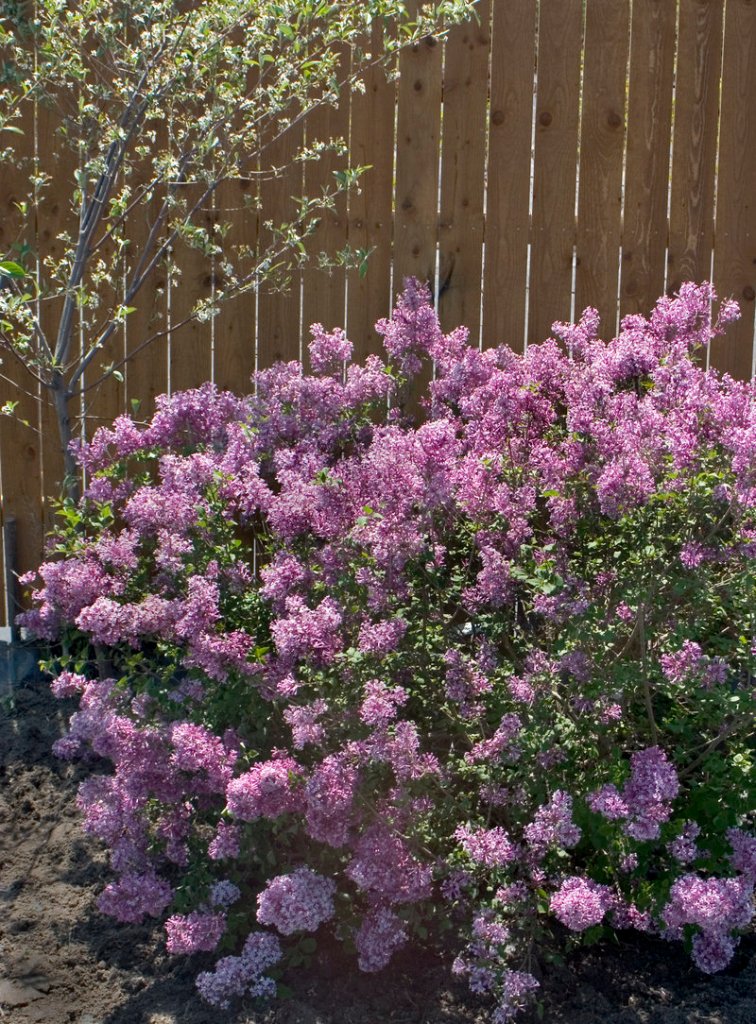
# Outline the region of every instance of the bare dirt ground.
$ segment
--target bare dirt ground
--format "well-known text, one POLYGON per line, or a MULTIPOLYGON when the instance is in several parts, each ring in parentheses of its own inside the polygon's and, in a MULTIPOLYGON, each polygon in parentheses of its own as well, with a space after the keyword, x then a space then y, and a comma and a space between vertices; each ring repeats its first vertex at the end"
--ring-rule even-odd
MULTIPOLYGON (((61 763, 50 754, 51 743, 63 732, 65 709, 50 696, 44 682, 24 685, 0 702, 0 1024, 310 1024, 482 1024, 487 1016, 483 1007, 450 981, 447 968, 440 962, 408 956, 377 976, 362 976, 345 961, 332 956, 314 972, 295 972, 287 979, 294 996, 260 1012, 251 1007, 225 1014, 206 1006, 197 996, 192 979, 210 962, 177 960, 166 955, 160 927, 124 927, 97 913, 95 899, 109 875, 103 850, 80 831, 74 795, 84 769, 61 763)), ((521 1018, 522 1024, 712 1024, 756 1024, 756 939, 752 936, 743 941, 736 962, 723 974, 709 979, 697 972, 681 949, 655 941, 628 938, 613 947, 574 954, 567 967, 547 968, 543 980, 541 1013, 521 1018)))

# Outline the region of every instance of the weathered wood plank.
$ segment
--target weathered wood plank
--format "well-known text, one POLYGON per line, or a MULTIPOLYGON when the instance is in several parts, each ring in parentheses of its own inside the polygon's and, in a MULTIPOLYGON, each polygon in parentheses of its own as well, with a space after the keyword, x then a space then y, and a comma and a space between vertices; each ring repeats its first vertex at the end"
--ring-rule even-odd
POLYGON ((624 143, 626 70, 628 53, 630 3, 626 0, 588 0, 586 14, 577 235, 577 255, 575 311, 577 316, 588 304, 598 309, 605 334, 614 334, 617 320, 618 271, 622 209, 622 174, 624 143))
POLYGON ((486 151, 486 133, 491 5, 489 0, 483 0, 475 10, 480 22, 470 21, 452 29, 446 44, 443 85, 443 124, 439 237, 439 316, 442 328, 448 331, 462 324, 469 328, 472 342, 479 342, 484 218, 484 178, 486 151))
MULTIPOLYGON (((348 227, 349 243, 353 250, 371 250, 364 272, 354 269, 347 272, 347 333, 354 346, 354 358, 360 362, 368 353, 381 351, 380 339, 373 329, 376 321, 388 315, 391 305, 392 224, 396 82, 388 80, 386 70, 373 66, 364 73, 364 93, 354 92, 351 98, 350 154, 353 166, 369 167, 362 179, 359 193, 353 191, 348 198, 348 227)), ((371 44, 374 53, 381 44, 380 29, 375 27, 371 44)))
POLYGON ((680 0, 677 76, 675 95, 667 288, 668 293, 675 292, 683 281, 709 279, 714 226, 714 198, 723 12, 722 0, 680 0))
POLYGON ((523 348, 526 313, 526 285, 529 230, 530 174, 535 56, 536 0, 523 0, 518 4, 494 3, 491 50, 490 116, 485 235, 485 258, 483 296, 483 345, 494 345, 504 342, 519 351, 523 348))
POLYGON ((400 59, 400 78, 397 91, 398 113, 393 270, 393 289, 395 294, 400 291, 404 277, 411 276, 435 284, 438 213, 438 175, 442 81, 442 49, 435 37, 427 37, 402 53, 400 59))
MULTIPOLYGON (((261 213, 260 239, 262 249, 274 243, 272 233, 265 225, 269 222, 276 226, 292 221, 296 213, 294 198, 303 194, 302 165, 293 161, 303 142, 303 131, 301 123, 289 128, 263 150, 260 164, 261 172, 269 172, 261 179, 260 192, 261 213)), ((276 361, 297 359, 300 355, 301 333, 300 317, 301 309, 300 296, 301 272, 296 269, 286 287, 273 287, 270 282, 261 284, 258 309, 257 366, 261 369, 268 368, 276 361)))
POLYGON ((529 291, 528 343, 539 342, 549 336, 553 321, 570 319, 573 249, 575 242, 575 204, 580 86, 580 67, 582 36, 582 0, 563 0, 558 4, 541 3, 540 8, 538 45, 533 206, 531 237, 532 248, 529 291))
MULTIPOLYGON (((255 368, 256 300, 255 291, 251 289, 223 304, 214 325, 214 380, 219 388, 246 394, 251 389, 250 378, 255 368)), ((218 189, 217 208, 214 212, 214 220, 227 226, 224 244, 246 247, 251 253, 256 250, 258 235, 258 184, 255 176, 246 176, 224 182, 218 189)), ((217 262, 213 268, 216 288, 221 289, 226 285, 217 262)))
MULTIPOLYGON (((343 192, 335 198, 333 208, 320 212, 316 228, 306 241, 306 248, 311 259, 303 271, 302 313, 304 364, 309 367, 307 348, 311 337, 309 329, 311 324, 320 323, 328 330, 345 327, 346 270, 342 267, 332 267, 326 271, 317 266, 317 256, 322 253, 331 260, 337 252, 343 250, 347 242, 347 196, 343 192)), ((308 115, 305 130, 308 145, 336 143, 340 140, 349 145, 350 90, 343 87, 337 107, 326 105, 318 107, 308 115)), ((349 159, 328 147, 319 160, 308 162, 304 169, 305 195, 317 196, 324 189, 331 191, 335 184, 334 172, 345 170, 349 159)), ((340 62, 339 78, 342 82, 348 78, 350 67, 349 53, 344 53, 340 62)))
POLYGON ((750 0, 730 0, 726 7, 715 244, 714 249, 714 284, 721 297, 735 297, 741 307, 742 319, 729 328, 726 335, 713 343, 710 364, 743 379, 751 378, 753 364, 754 312, 756 293, 756 135, 756 7, 750 0))
POLYGON ((651 0, 633 0, 632 13, 625 184, 620 282, 620 314, 645 313, 664 289, 667 239, 667 201, 670 167, 670 150, 676 23, 676 4, 651 0))
MULTIPOLYGON (((210 257, 181 238, 173 244, 171 263, 176 272, 169 282, 169 380, 171 393, 195 387, 211 379, 212 367, 210 322, 191 319, 196 302, 210 298, 212 289, 212 265, 210 257)), ((179 186, 177 196, 187 210, 199 201, 205 189, 202 183, 188 182, 179 186)), ((212 204, 208 198, 192 220, 211 232, 214 220, 212 204)))
MULTIPOLYGON (((0 520, 4 528, 10 519, 16 521, 15 568, 19 573, 31 569, 38 563, 42 539, 42 437, 39 432, 39 388, 33 378, 13 355, 2 350, 0 405, 7 401, 16 402, 15 413, 10 416, 0 416, 0 461, 1 467, 0 520)), ((0 162, 0 250, 3 256, 21 262, 33 275, 35 267, 34 250, 35 240, 24 227, 17 205, 25 199, 30 175, 33 171, 33 144, 35 127, 33 116, 28 116, 21 125, 29 149, 24 160, 0 162), (28 255, 20 247, 30 246, 28 255)), ((9 604, 7 624, 18 609, 20 589, 15 585, 9 604)))

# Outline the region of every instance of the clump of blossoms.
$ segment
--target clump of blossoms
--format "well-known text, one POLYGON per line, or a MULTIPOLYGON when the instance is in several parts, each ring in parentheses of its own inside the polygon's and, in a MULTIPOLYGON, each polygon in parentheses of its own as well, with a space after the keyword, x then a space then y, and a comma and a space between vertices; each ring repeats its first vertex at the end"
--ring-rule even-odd
POLYGON ((79 505, 65 505, 50 559, 28 578, 34 602, 21 623, 50 643, 54 693, 80 701, 56 753, 110 765, 81 783, 82 825, 108 847, 114 877, 100 897, 100 909, 126 922, 164 916, 168 949, 177 954, 225 955, 197 977, 201 996, 218 1007, 276 991, 270 969, 322 928, 355 947, 360 970, 380 972, 398 951, 442 922, 460 931, 454 971, 492 1001, 494 1022, 507 1021, 538 993, 531 967, 540 945, 630 928, 685 942, 703 971, 725 968, 752 918, 756 866, 754 740, 756 697, 756 386, 703 369, 702 351, 738 313, 726 302, 713 320, 713 289, 688 284, 645 317, 627 316, 617 338, 603 342, 594 310, 523 353, 469 347, 465 329, 442 333, 425 286, 409 280, 391 318, 378 324, 388 356, 354 364, 344 332, 314 327, 309 376, 296 361, 260 372, 246 398, 204 387, 160 399, 148 424, 121 417, 78 451, 89 485, 79 505), (436 369, 415 423, 402 405, 415 377, 432 361, 436 369))

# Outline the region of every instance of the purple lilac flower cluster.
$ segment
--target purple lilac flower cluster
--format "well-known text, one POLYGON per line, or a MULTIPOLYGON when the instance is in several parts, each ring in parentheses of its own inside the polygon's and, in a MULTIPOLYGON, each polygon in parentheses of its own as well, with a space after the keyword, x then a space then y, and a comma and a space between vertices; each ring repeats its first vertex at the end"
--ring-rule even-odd
POLYGON ((658 838, 661 825, 669 819, 673 802, 679 791, 677 773, 664 752, 659 747, 651 747, 634 754, 631 759, 631 774, 621 793, 610 783, 590 795, 589 804, 592 809, 610 820, 625 819, 624 829, 629 836, 639 840, 650 840, 658 838))
POLYGON ((287 875, 280 875, 270 880, 258 897, 257 919, 260 923, 274 927, 284 936, 299 931, 314 932, 324 922, 330 919, 334 913, 333 897, 337 887, 332 880, 319 875, 308 868, 302 867, 287 875))
POLYGON ((33 604, 21 624, 72 655, 56 664, 53 692, 80 702, 55 753, 111 766, 80 784, 83 827, 107 845, 115 878, 100 896, 100 908, 127 923, 165 914, 168 949, 178 954, 244 944, 197 979, 202 996, 216 1006, 276 990, 266 971, 285 955, 278 939, 325 927, 354 942, 361 970, 377 971, 439 912, 432 898, 440 890, 455 924, 466 918, 456 970, 495 1002, 494 1021, 509 1021, 538 984, 525 968, 524 952, 545 908, 577 936, 599 922, 677 937, 693 928, 693 960, 707 972, 729 963, 756 883, 756 840, 743 809, 756 806, 753 781, 743 773, 756 705, 756 637, 752 612, 756 573, 756 387, 704 369, 699 354, 737 314, 728 302, 714 319, 712 287, 687 284, 646 317, 627 316, 617 337, 604 342, 594 310, 523 353, 469 346, 465 328, 443 334, 426 287, 410 280, 392 316, 378 324, 386 355, 355 364, 345 332, 313 325, 308 375, 297 361, 256 373, 252 395, 236 397, 210 386, 158 399, 155 415, 143 426, 124 416, 97 432, 78 454, 89 483, 78 511, 61 525, 54 556, 28 577, 33 604), (431 360, 435 368, 416 423, 406 411, 406 396, 431 360), (713 865, 723 830, 733 852, 713 865))

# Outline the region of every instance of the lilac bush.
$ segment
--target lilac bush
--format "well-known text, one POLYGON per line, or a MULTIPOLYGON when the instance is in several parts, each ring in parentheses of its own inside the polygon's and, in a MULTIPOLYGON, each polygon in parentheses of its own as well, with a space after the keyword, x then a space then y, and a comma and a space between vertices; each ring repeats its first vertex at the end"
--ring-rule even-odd
POLYGON ((313 327, 310 375, 295 361, 256 374, 253 393, 242 398, 205 386, 161 399, 149 424, 119 418, 77 453, 89 483, 80 504, 66 503, 48 561, 29 577, 34 605, 21 621, 52 646, 53 692, 80 701, 56 753, 100 766, 78 793, 85 829, 107 844, 115 877, 100 898, 100 909, 126 922, 165 914, 169 950, 224 954, 196 983, 205 1000, 223 1008, 240 996, 272 994, 279 960, 294 963, 321 928, 355 949, 361 970, 379 972, 406 944, 458 936, 453 971, 493 1002, 493 1021, 508 1021, 537 993, 539 956, 557 942, 594 941, 610 929, 634 929, 686 944, 703 972, 725 968, 752 918, 756 860, 753 716, 756 702, 756 386, 703 369, 705 348, 738 313, 726 302, 714 320, 712 287, 685 284, 676 297, 660 299, 650 317, 627 316, 618 337, 604 343, 594 310, 519 356, 504 346, 482 351, 469 345, 465 329, 442 333, 425 287, 410 279, 391 318, 378 324, 388 357, 355 364, 344 332, 313 327), (404 411, 407 387, 431 360, 436 368, 416 423, 404 411))

